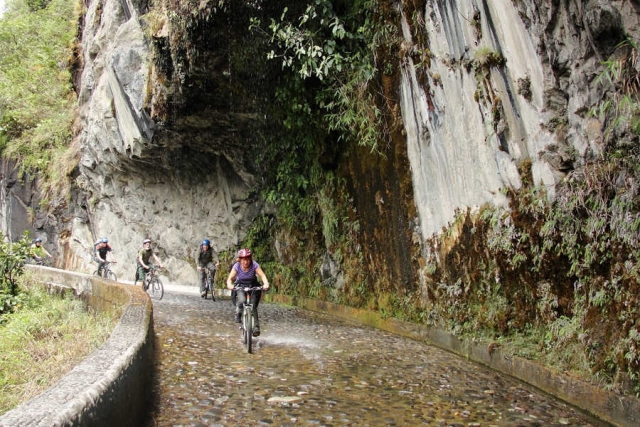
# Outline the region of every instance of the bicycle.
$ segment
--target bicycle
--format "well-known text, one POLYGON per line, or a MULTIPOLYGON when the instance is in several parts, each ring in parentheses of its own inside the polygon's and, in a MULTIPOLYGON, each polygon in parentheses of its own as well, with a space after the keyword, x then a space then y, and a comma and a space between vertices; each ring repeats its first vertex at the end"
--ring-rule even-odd
POLYGON ((149 270, 146 273, 145 278, 143 282, 143 289, 153 298, 160 300, 163 298, 164 292, 164 287, 160 279, 157 274, 158 268, 154 266, 150 266, 149 270))
POLYGON ((52 262, 51 258, 40 257, 38 258, 32 257, 34 258, 27 258, 25 261, 26 264, 29 264, 41 266, 45 266, 50 267, 52 263, 52 262))
POLYGON ((205 267, 203 267, 205 270, 204 281, 205 279, 205 294, 204 298, 207 299, 207 294, 210 293, 212 298, 212 301, 215 302, 216 300, 215 296, 214 283, 215 276, 216 270, 213 270, 213 272, 209 269, 205 267))
POLYGON ((114 261, 104 261, 103 266, 94 271, 93 274, 102 277, 113 280, 113 281, 117 281, 117 277, 115 273, 111 270, 110 264, 115 263, 117 263, 114 261))
POLYGON ((242 320, 240 328, 242 332, 242 338, 248 353, 252 353, 253 332, 255 321, 253 309, 253 305, 251 302, 251 293, 254 291, 263 290, 263 286, 250 286, 236 285, 235 290, 244 290, 246 298, 243 307, 243 311, 242 320))

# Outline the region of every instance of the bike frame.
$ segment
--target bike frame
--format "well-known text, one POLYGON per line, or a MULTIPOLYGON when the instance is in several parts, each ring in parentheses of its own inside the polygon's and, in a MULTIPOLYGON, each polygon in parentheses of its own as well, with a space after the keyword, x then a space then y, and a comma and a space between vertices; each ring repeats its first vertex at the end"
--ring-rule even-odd
POLYGON ((214 302, 216 301, 215 297, 214 288, 215 269, 213 271, 206 267, 202 267, 205 269, 204 281, 205 279, 205 290, 206 292, 210 292, 212 297, 212 301, 214 302))

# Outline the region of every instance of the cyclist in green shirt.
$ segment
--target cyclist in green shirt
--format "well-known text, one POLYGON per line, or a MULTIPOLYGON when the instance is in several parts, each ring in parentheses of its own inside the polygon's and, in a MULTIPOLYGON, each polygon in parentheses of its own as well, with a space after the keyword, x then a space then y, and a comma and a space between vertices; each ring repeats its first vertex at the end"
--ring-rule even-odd
POLYGON ((49 260, 53 257, 51 255, 42 245, 42 239, 38 237, 38 238, 34 239, 31 248, 31 254, 36 264, 42 265, 46 262, 45 258, 49 260))
POLYGON ((136 277, 133 285, 137 285, 138 281, 142 281, 142 284, 144 284, 144 280, 146 276, 146 272, 150 269, 152 265, 150 262, 152 256, 161 269, 163 266, 160 260, 156 255, 151 247, 151 239, 143 239, 143 249, 140 250, 137 256, 137 266, 136 277))

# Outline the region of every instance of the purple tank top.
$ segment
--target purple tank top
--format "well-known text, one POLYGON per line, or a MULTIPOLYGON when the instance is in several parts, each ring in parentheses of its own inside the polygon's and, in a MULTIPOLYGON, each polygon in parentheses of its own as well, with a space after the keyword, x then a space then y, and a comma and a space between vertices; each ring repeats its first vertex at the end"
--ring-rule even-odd
POLYGON ((237 274, 236 277, 236 282, 247 285, 256 283, 257 281, 256 271, 260 266, 256 261, 252 261, 249 267, 249 271, 244 271, 241 267, 240 262, 236 262, 233 267, 237 274))

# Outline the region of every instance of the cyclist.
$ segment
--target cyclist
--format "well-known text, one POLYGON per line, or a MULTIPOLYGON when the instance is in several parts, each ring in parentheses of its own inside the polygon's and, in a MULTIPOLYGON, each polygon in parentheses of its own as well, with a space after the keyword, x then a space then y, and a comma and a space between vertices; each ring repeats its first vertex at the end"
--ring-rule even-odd
POLYGON ((108 254, 112 253, 112 249, 108 243, 107 236, 97 240, 94 244, 94 248, 93 257, 94 261, 98 263, 98 275, 102 276, 107 262, 110 261, 114 263, 117 261, 111 256, 108 254))
MULTIPOLYGON (((213 251, 211 247, 209 239, 204 239, 198 248, 195 259, 200 287, 200 292, 201 298, 205 298, 206 294, 205 285, 205 269, 209 269, 214 276, 215 271, 219 264, 217 260, 217 255, 213 251), (214 259, 216 260, 214 264, 214 259)), ((212 291, 212 297, 215 301, 215 298, 212 291)))
MULTIPOLYGON (((269 283, 265 274, 259 264, 252 259, 252 254, 250 249, 244 248, 237 253, 238 261, 234 264, 226 281, 227 289, 234 290, 234 283, 247 286, 259 286, 257 278, 259 277, 262 283, 263 289, 266 291, 269 287, 269 283)), ((251 301, 253 308, 255 323, 253 333, 254 337, 260 335, 258 312, 258 305, 261 297, 262 291, 253 291, 251 294, 251 301)), ((236 315, 235 319, 236 323, 240 323, 242 314, 243 306, 246 300, 246 295, 243 289, 237 289, 236 311, 236 315)))
POLYGON ((42 239, 38 237, 34 239, 32 244, 30 248, 31 250, 31 254, 34 260, 38 264, 44 264, 45 258, 51 259, 52 257, 50 253, 42 246, 42 239))
POLYGON ((135 280, 133 285, 137 285, 137 281, 142 281, 142 285, 144 289, 144 287, 146 272, 153 266, 150 261, 152 257, 161 268, 164 268, 161 262, 151 247, 151 239, 147 238, 143 240, 143 248, 138 252, 137 259, 137 267, 135 280))

